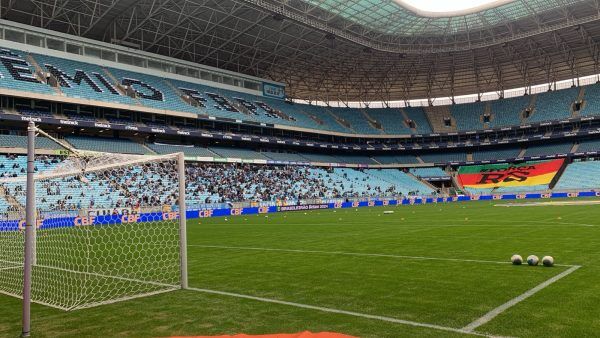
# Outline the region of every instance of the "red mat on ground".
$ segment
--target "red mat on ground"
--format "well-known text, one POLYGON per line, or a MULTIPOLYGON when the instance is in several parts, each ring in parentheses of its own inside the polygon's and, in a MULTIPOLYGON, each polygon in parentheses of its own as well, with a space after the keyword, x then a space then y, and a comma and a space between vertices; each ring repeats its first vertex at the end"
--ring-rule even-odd
POLYGON ((307 331, 299 333, 291 334, 277 334, 255 335, 250 335, 242 334, 232 335, 210 336, 198 336, 176 337, 170 337, 173 338, 355 338, 357 337, 336 333, 328 332, 324 332, 314 333, 307 331))

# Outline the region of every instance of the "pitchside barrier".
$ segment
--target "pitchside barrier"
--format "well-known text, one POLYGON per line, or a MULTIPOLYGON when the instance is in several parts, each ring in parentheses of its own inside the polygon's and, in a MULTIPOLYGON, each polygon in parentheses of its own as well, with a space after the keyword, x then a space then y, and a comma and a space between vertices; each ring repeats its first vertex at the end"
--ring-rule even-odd
MULTIPOLYGON (((266 214, 282 212, 303 211, 370 207, 381 206, 397 206, 476 201, 493 200, 505 200, 567 198, 579 198, 600 197, 600 192, 592 191, 579 192, 532 193, 522 194, 484 195, 447 197, 437 197, 407 198, 399 200, 367 200, 318 204, 279 206, 266 206, 256 207, 188 210, 186 214, 187 220, 192 219, 248 215, 266 214)), ((125 224, 164 221, 171 221, 179 219, 179 211, 169 211, 169 212, 116 215, 82 216, 68 216, 56 218, 44 218, 41 214, 37 222, 38 229, 49 229, 63 227, 81 227, 93 225, 104 226, 118 224, 125 224)), ((2 220, 0 224, 0 229, 6 231, 20 231, 24 229, 25 220, 2 220)))

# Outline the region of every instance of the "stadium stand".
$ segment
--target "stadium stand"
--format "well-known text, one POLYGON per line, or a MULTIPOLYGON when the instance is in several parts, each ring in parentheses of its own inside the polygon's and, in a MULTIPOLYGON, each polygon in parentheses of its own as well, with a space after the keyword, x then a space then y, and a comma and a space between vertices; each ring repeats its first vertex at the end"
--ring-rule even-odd
POLYGON ((378 163, 383 164, 415 164, 419 163, 419 162, 415 156, 411 155, 377 155, 373 157, 378 163))
POLYGON ((209 150, 214 153, 220 157, 227 158, 252 159, 269 160, 264 155, 256 151, 249 149, 237 147, 233 148, 234 147, 220 147, 210 146, 209 150))
POLYGON ((127 139, 106 138, 92 137, 66 136, 66 141, 78 149, 102 152, 128 154, 147 154, 151 152, 140 144, 127 139))
POLYGON ((569 153, 573 145, 573 144, 569 142, 563 143, 554 143, 546 144, 532 145, 528 146, 524 156, 540 156, 549 155, 562 154, 569 153))
MULTIPOLYGON (((383 130, 379 130, 373 127, 365 115, 361 111, 360 109, 346 108, 328 108, 331 113, 342 119, 350 124, 351 128, 359 134, 381 134, 383 130)), ((401 120, 396 122, 397 124, 402 122, 401 120)))
POLYGON ((372 109, 368 109, 368 113, 376 122, 380 123, 384 130, 386 134, 411 134, 411 129, 405 125, 403 116, 401 112, 398 108, 374 108, 372 109))
POLYGON ((103 68, 99 66, 76 61, 37 54, 32 54, 32 56, 45 71, 51 74, 58 84, 62 92, 69 97, 86 99, 91 100, 101 100, 107 102, 113 102, 131 105, 137 104, 135 100, 125 95, 121 94, 107 76, 103 68))
POLYGON ((490 128, 495 128, 518 125, 521 124, 522 118, 522 114, 530 104, 531 100, 531 96, 521 96, 519 97, 509 98, 489 101, 491 118, 489 125, 490 128))
POLYGON ((536 100, 535 110, 528 120, 528 122, 539 122, 563 119, 568 118, 572 116, 572 105, 575 101, 579 93, 580 88, 571 88, 538 94, 536 100))
POLYGON ((176 111, 189 112, 194 110, 192 106, 183 101, 178 92, 163 79, 156 76, 127 71, 121 69, 111 68, 106 69, 119 80, 121 85, 130 87, 135 91, 136 96, 143 105, 149 107, 164 110, 172 110, 176 111))
POLYGON ((416 132, 420 134, 425 134, 432 133, 433 131, 426 116, 424 109, 421 107, 407 107, 402 109, 405 113, 408 118, 409 119, 415 122, 416 126, 416 132))
POLYGON ((439 177, 445 177, 450 175, 447 173, 442 169, 438 167, 432 167, 430 168, 411 168, 410 171, 413 175, 420 178, 439 177))
POLYGON ((54 95, 56 92, 49 86, 41 82, 35 74, 36 72, 35 68, 26 60, 26 53, 18 51, 1 48, 0 51, 0 72, 3 76, 0 79, 0 87, 20 91, 54 95))
MULTIPOLYGON (((0 134, 0 148, 16 148, 27 149, 27 137, 18 135, 6 135, 0 134)), ((42 137, 36 137, 36 148, 40 149, 57 150, 64 149, 63 147, 48 138, 42 137)))
POLYGON ((593 85, 585 86, 584 89, 585 92, 584 97, 583 109, 581 109, 580 114, 582 116, 600 115, 600 84, 595 84, 593 85))
POLYGON ((595 139, 597 140, 588 140, 579 142, 579 146, 578 147, 577 152, 585 152, 600 151, 600 139, 595 139))
POLYGON ((184 146, 161 144, 148 144, 147 146, 153 151, 159 154, 168 154, 182 152, 187 156, 212 157, 217 156, 206 148, 193 146, 184 146))
POLYGON ((455 120, 457 125, 457 129, 462 131, 473 130, 480 130, 485 128, 482 122, 482 117, 484 113, 486 103, 480 102, 464 104, 459 104, 450 106, 451 113, 455 120))
POLYGON ((566 190, 589 189, 598 189, 600 186, 600 161, 596 161, 574 162, 568 165, 554 188, 556 190, 566 190))
POLYGON ((466 152, 444 152, 442 153, 433 153, 419 154, 419 157, 426 163, 438 163, 459 162, 463 162, 467 161, 467 156, 466 152))
POLYGON ((522 148, 516 147, 511 147, 509 148, 493 148, 491 149, 487 148, 483 148, 473 152, 473 160, 478 161, 491 160, 508 159, 517 158, 522 148))

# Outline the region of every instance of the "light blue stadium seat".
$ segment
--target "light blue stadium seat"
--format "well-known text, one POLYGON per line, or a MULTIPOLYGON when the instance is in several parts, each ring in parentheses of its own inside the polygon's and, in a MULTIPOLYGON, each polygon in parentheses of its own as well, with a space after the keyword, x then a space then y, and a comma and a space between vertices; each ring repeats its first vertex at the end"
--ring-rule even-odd
POLYGON ((524 156, 541 156, 548 155, 565 154, 570 152, 573 146, 572 142, 565 142, 563 143, 554 143, 546 144, 532 145, 528 146, 524 156))
POLYGON ((534 113, 529 117, 528 122, 539 122, 563 119, 571 117, 572 115, 571 109, 573 104, 577 98, 580 88, 571 88, 538 94, 536 100, 534 113))
POLYGON ((473 160, 477 161, 492 160, 496 160, 517 158, 520 153, 521 149, 520 147, 501 148, 497 148, 482 148, 478 150, 473 152, 473 160))
POLYGON ((482 122, 482 117, 485 111, 485 107, 486 103, 482 102, 474 102, 476 103, 460 104, 450 106, 451 113, 456 121, 458 131, 459 130, 465 131, 470 130, 480 130, 485 128, 482 122))
POLYGON ((65 139, 76 148, 78 149, 102 152, 130 154, 146 154, 150 152, 140 144, 127 139, 121 139, 89 137, 70 136, 65 139))
POLYGON ((381 124, 386 134, 400 135, 411 134, 412 130, 405 125, 403 116, 398 108, 373 108, 367 110, 368 114, 375 120, 381 124))
POLYGON ((588 161, 584 162, 574 162, 568 165, 554 189, 555 191, 566 190, 600 189, 600 161, 588 161))
POLYGON ((510 126, 520 125, 521 123, 522 114, 529 105, 531 100, 531 96, 520 96, 517 97, 495 100, 488 102, 490 103, 492 118, 489 124, 489 128, 496 128, 510 126))
POLYGON ((585 116, 600 115, 600 84, 590 85, 585 87, 584 103, 583 109, 579 112, 581 116, 585 116))

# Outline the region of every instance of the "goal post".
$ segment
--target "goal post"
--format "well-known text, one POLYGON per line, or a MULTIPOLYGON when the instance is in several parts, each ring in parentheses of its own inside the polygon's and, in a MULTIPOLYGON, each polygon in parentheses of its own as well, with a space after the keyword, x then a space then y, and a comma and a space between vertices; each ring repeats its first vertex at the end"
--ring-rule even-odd
MULTIPOLYGON (((68 311, 86 308, 187 288, 187 269, 185 183, 184 157, 182 153, 167 155, 131 155, 69 150, 61 155, 34 155, 35 133, 44 133, 30 124, 26 176, 16 174, 0 179, 0 293, 23 298, 23 336, 30 331, 30 301, 68 311)), ((14 160, 16 166, 24 164, 25 158, 17 156, 14 160)))

